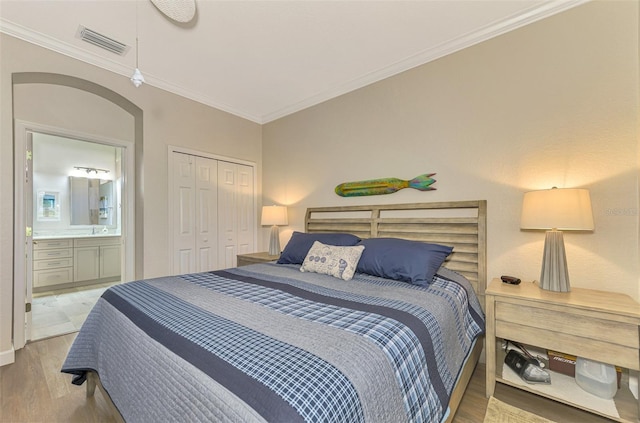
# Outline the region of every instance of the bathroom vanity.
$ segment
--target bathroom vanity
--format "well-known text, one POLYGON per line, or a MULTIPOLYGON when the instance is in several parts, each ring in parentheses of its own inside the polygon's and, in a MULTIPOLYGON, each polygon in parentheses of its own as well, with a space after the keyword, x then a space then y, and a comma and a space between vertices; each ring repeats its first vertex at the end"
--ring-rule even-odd
POLYGON ((54 289, 65 288, 98 283, 118 281, 121 277, 121 236, 93 236, 33 239, 33 292, 39 292, 54 289))

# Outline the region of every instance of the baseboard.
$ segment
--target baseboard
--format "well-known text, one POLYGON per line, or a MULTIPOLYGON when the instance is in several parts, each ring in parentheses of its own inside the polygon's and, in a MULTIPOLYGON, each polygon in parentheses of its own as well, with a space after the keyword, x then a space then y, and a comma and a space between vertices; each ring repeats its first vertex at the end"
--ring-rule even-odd
POLYGON ((0 367, 6 365, 14 363, 15 359, 15 352, 12 345, 11 350, 1 351, 0 354, 0 367))

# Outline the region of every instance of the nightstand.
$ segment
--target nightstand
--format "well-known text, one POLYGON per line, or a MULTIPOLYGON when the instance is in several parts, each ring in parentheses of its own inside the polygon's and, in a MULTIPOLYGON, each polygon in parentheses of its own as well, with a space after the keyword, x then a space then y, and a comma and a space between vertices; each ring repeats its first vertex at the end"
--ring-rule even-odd
MULTIPOLYGON (((640 370, 640 304, 627 295, 616 293, 586 289, 574 288, 568 293, 553 292, 540 289, 536 283, 523 281, 520 285, 505 284, 499 279, 494 279, 486 290, 486 396, 493 395, 497 381, 599 414, 603 413, 574 403, 564 398, 543 393, 536 385, 517 384, 503 378, 502 371, 504 352, 498 346, 504 338, 543 349, 548 349, 619 366, 627 369, 640 370)), ((628 422, 637 422, 640 415, 640 402, 634 399, 627 387, 623 386, 614 399, 620 417, 613 420, 628 422)))
POLYGON ((237 255, 237 265, 238 267, 252 264, 269 262, 270 261, 274 261, 279 259, 279 255, 272 256, 267 253, 269 252, 256 252, 258 253, 240 254, 237 255))

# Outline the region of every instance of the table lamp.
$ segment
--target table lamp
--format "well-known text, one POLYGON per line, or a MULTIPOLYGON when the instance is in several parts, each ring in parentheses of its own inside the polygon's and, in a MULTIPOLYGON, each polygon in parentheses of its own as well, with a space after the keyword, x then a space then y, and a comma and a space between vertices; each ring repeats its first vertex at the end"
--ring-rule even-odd
POLYGON ((594 229, 594 225, 589 191, 585 189, 559 189, 555 187, 553 189, 533 191, 524 194, 521 222, 521 229, 547 230, 546 234, 540 282, 540 287, 546 290, 562 292, 570 292, 570 285, 562 230, 572 230, 589 231, 594 229))
POLYGON ((287 213, 287 208, 284 206, 274 206, 263 206, 262 211, 261 225, 266 226, 271 226, 270 242, 269 247, 269 255, 274 256, 278 255, 281 253, 279 237, 279 230, 278 226, 286 225, 288 224, 287 213))

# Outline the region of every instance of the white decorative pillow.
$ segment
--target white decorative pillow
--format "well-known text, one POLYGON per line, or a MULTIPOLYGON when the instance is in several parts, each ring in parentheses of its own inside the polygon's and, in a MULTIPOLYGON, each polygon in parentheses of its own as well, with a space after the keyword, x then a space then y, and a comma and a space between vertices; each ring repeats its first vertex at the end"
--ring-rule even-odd
POLYGON ((365 247, 361 245, 355 246, 338 246, 322 244, 321 242, 315 241, 306 256, 300 269, 301 272, 312 272, 329 275, 349 281, 353 277, 359 260, 365 247))

